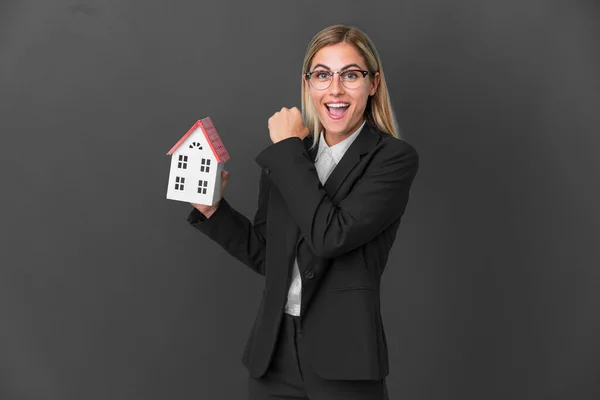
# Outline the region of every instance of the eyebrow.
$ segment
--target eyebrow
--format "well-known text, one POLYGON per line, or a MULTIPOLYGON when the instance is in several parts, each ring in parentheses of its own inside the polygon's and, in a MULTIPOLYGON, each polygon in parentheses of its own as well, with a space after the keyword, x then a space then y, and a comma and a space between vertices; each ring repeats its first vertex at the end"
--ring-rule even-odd
MULTIPOLYGON (((359 65, 355 64, 348 64, 340 69, 340 71, 342 71, 350 67, 355 67, 359 69, 361 69, 361 67, 359 65)), ((322 67, 328 70, 332 70, 329 67, 323 64, 316 64, 313 68, 313 70, 317 68, 318 67, 322 67)))

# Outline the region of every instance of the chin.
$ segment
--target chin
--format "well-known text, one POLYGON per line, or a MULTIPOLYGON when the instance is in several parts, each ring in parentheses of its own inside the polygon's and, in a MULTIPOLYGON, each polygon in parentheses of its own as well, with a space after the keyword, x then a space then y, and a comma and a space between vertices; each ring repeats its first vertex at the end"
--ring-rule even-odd
POLYGON ((347 122, 338 121, 334 122, 329 121, 323 125, 324 129, 330 134, 333 135, 340 136, 353 133, 353 126, 356 124, 351 121, 347 122))
POLYGON ((330 135, 338 136, 342 136, 343 134, 348 133, 348 127, 337 128, 337 129, 330 127, 325 127, 326 132, 330 135))
POLYGON ((334 121, 330 119, 328 115, 321 115, 321 124, 326 131, 330 133, 337 134, 341 134, 347 131, 352 126, 352 122, 349 118, 349 116, 347 116, 341 120, 334 121))

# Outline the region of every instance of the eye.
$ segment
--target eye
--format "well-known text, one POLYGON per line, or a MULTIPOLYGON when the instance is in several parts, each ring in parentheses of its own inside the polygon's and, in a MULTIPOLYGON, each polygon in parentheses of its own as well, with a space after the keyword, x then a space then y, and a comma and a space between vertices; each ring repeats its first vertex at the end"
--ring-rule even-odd
POLYGON ((359 76, 357 72, 352 70, 348 71, 346 71, 342 74, 345 80, 350 80, 350 81, 358 79, 359 76))
POLYGON ((323 71, 316 71, 314 74, 315 78, 321 80, 325 80, 329 79, 329 75, 327 72, 323 71))

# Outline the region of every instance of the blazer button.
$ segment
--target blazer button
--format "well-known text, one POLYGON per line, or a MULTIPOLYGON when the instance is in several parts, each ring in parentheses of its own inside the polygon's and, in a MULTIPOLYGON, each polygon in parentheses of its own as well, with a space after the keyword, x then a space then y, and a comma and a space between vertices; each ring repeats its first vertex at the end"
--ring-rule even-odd
POLYGON ((304 276, 307 279, 313 279, 315 274, 314 271, 315 270, 309 269, 305 271, 304 276))
POLYGON ((269 167, 266 167, 265 170, 266 174, 270 174, 270 172, 271 172, 269 167))

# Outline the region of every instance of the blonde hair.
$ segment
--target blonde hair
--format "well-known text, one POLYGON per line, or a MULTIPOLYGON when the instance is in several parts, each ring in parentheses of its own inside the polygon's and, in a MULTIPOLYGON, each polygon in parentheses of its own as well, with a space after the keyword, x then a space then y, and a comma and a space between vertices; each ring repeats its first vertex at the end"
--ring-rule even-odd
MULTIPOLYGON (((301 90, 302 112, 305 124, 309 131, 309 135, 313 135, 313 148, 318 144, 320 133, 323 128, 309 93, 306 87, 305 73, 308 72, 314 57, 317 52, 324 47, 341 43, 346 43, 354 46, 366 62, 368 70, 373 73, 379 72, 380 82, 376 93, 368 98, 365 114, 367 124, 383 132, 398 138, 400 134, 397 122, 392 107, 381 61, 373 43, 367 35, 357 27, 341 25, 333 25, 322 30, 315 35, 309 44, 304 58, 302 70, 302 86, 301 90)), ((372 79, 370 74, 368 79, 372 79)))

